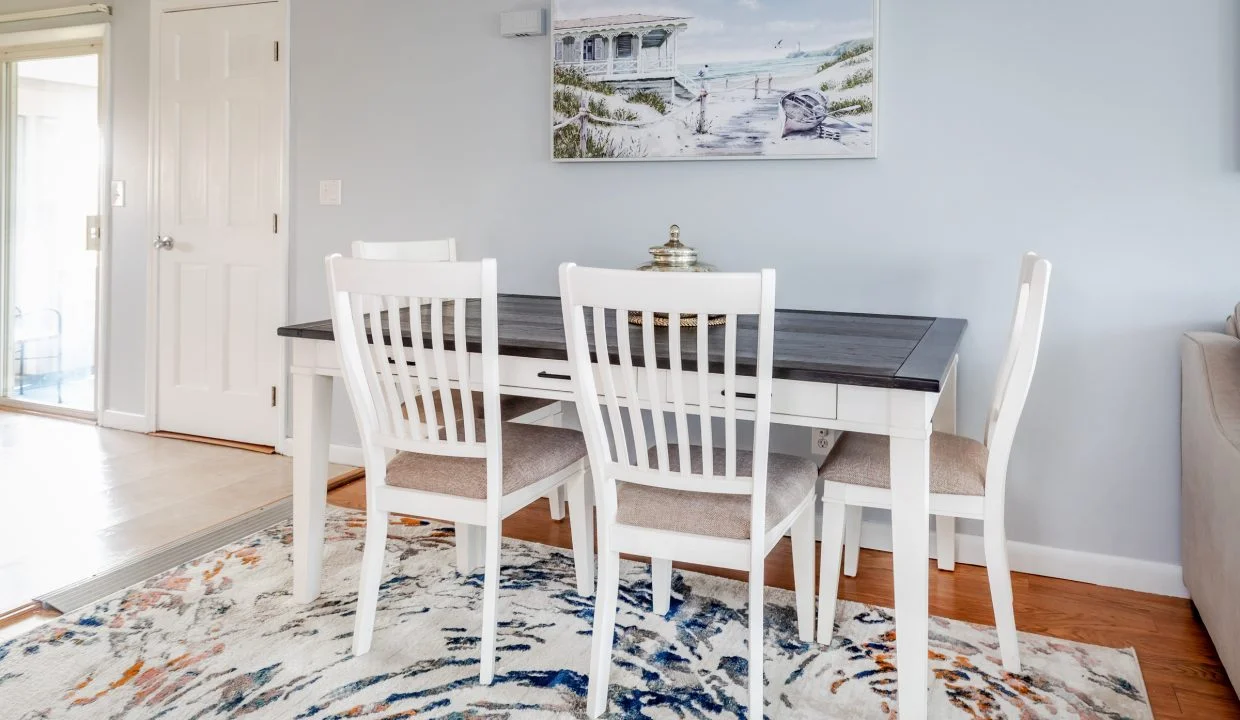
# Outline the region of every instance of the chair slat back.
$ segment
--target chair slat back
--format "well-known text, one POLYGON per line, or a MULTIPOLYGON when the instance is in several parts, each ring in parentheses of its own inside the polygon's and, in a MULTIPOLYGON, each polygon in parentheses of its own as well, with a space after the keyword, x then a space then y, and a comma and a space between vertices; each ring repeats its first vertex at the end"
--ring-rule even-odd
POLYGON ((457 260, 455 238, 447 238, 442 240, 382 242, 354 241, 351 245, 351 257, 378 260, 396 260, 426 262, 452 262, 457 260))
POLYGON ((1001 502, 1005 491, 1006 470, 1017 427, 1028 397, 1040 349, 1052 265, 1047 260, 1036 257, 1029 262, 1029 282, 1021 284, 1018 298, 1016 318, 1013 324, 1014 347, 1010 349, 1011 360, 1006 377, 1001 376, 993 423, 988 429, 987 444, 989 449, 986 490, 988 501, 993 498, 1001 502))
POLYGON ((1027 310, 1028 298, 1028 287, 1032 280, 1034 268, 1040 257, 1035 253, 1028 252, 1022 258, 1018 287, 1018 295, 1004 356, 1000 364, 995 388, 992 394, 992 400, 987 417, 984 437, 986 444, 990 443, 991 431, 998 416, 1002 400, 1012 372, 1021 339, 1021 329, 1025 320, 1024 315, 1027 310))
POLYGON ((500 433, 499 417, 496 267, 494 260, 467 263, 417 262, 347 258, 335 254, 326 260, 333 324, 345 383, 365 446, 430 454, 498 459, 500 433), (467 355, 466 332, 470 310, 476 307, 482 331, 482 377, 473 377, 467 355), (459 388, 463 398, 480 385, 484 394, 486 441, 479 439, 472 401, 452 402, 452 388, 459 388), (420 402, 427 420, 422 424, 413 405, 420 402), (453 338, 449 349, 444 337, 453 338))
POLYGON ((560 285, 569 354, 581 418, 604 512, 615 517, 615 481, 693 492, 752 495, 753 527, 760 533, 763 523, 772 379, 775 275, 773 269, 749 274, 674 274, 582 268, 570 263, 560 266, 560 285), (737 362, 738 336, 743 321, 751 331, 753 315, 757 318, 756 333, 745 334, 756 350, 756 374, 752 386, 757 392, 738 394, 737 362), (753 419, 753 464, 748 475, 738 472, 738 420, 753 419), (712 419, 723 419, 722 463, 715 464, 712 419), (701 442, 700 467, 694 468, 690 442, 696 429, 701 442), (652 412, 651 439, 647 435, 642 410, 652 412), (697 328, 682 327, 681 319, 694 317, 697 328), (667 414, 672 416, 675 450, 668 431, 667 414), (722 327, 710 327, 712 317, 723 319, 722 327), (640 316, 640 327, 630 323, 630 316, 640 316), (739 408, 738 397, 746 401, 747 408, 739 408))

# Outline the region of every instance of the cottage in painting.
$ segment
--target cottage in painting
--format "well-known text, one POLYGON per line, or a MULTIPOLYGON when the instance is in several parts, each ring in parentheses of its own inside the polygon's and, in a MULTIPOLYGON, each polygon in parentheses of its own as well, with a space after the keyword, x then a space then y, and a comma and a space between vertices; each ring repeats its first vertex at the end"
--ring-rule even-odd
POLYGON ((697 96, 698 90, 695 82, 678 74, 676 53, 677 37, 687 29, 690 18, 642 14, 626 14, 613 16, 558 20, 554 24, 554 62, 559 67, 574 67, 591 80, 606 82, 625 92, 644 90, 656 92, 670 103, 676 98, 689 99, 697 96))

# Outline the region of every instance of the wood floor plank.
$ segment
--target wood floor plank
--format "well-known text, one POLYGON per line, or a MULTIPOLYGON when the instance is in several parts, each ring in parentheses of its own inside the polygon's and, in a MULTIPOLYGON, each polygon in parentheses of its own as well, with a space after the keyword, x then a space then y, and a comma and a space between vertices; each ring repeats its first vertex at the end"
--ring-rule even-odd
MULTIPOLYGON (((0 476, 17 480, 5 486, 4 504, 0 504, 0 610, 18 607, 37 596, 92 576, 141 553, 289 496, 293 488, 290 458, 111 429, 39 415, 0 411, 0 476)), ((333 465, 333 473, 352 469, 333 465)))
MULTIPOLYGON (((1157 720, 1240 720, 1240 704, 1206 632, 1186 600, 1017 573, 1013 577, 1017 624, 1021 631, 1110 647, 1133 647, 1137 653, 1157 720)), ((994 625, 985 568, 959 564, 954 572, 930 571, 930 609, 933 614, 969 622, 994 625)), ((891 554, 862 550, 857 578, 841 577, 840 598, 889 607, 894 603, 891 554)), ((568 549, 571 545, 569 521, 551 521, 546 501, 540 501, 504 520, 504 536, 568 549)), ((771 586, 791 589, 793 580, 790 545, 786 538, 771 552, 766 565, 766 583, 771 586)), ((333 489, 328 498, 333 504, 360 509, 365 507, 364 480, 333 489)), ((687 567, 705 573, 744 580, 746 573, 687 567)))
POLYGON ((1240 720, 1240 706, 1238 708, 1234 692, 1229 696, 1223 693, 1218 694, 1187 689, 1178 685, 1174 685, 1175 696, 1181 710, 1183 717, 1205 720, 1240 720))

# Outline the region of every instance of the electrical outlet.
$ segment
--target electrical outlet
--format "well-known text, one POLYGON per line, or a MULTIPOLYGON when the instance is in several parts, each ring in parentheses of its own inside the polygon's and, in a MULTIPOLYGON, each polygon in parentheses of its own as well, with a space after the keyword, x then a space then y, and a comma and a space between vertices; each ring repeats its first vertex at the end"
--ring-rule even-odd
POLYGON ((813 428, 811 436, 811 453, 817 455, 826 455, 833 444, 830 430, 822 428, 813 428))

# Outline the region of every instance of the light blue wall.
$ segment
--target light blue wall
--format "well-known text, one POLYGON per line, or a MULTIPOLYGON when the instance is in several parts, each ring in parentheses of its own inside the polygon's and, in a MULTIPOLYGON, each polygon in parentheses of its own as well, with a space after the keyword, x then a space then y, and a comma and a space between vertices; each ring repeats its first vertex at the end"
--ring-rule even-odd
MULTIPOLYGON (((962 352, 960 429, 979 434, 1012 307, 1020 254, 1035 249, 1056 263, 1042 359, 1013 457, 1007 526, 1012 540, 1161 561, 1178 561, 1178 336, 1183 330, 1215 327, 1240 297, 1240 17, 1235 0, 1054 0, 1014 3, 985 0, 883 0, 880 108, 882 129, 879 160, 557 165, 548 162, 547 39, 500 39, 498 12, 531 5, 507 0, 373 0, 364 6, 332 0, 296 0, 293 11, 293 313, 299 322, 327 315, 322 258, 356 239, 389 240, 456 236, 464 258, 497 257, 502 291, 555 293, 555 267, 562 261, 622 267, 635 265, 674 221, 707 260, 727 269, 777 268, 780 305, 785 307, 958 316, 971 321, 962 352), (317 180, 343 179, 343 206, 317 206, 317 180)), ((335 442, 354 442, 346 401, 339 399, 335 442)), ((802 448, 802 437, 783 432, 781 445, 802 448)))

